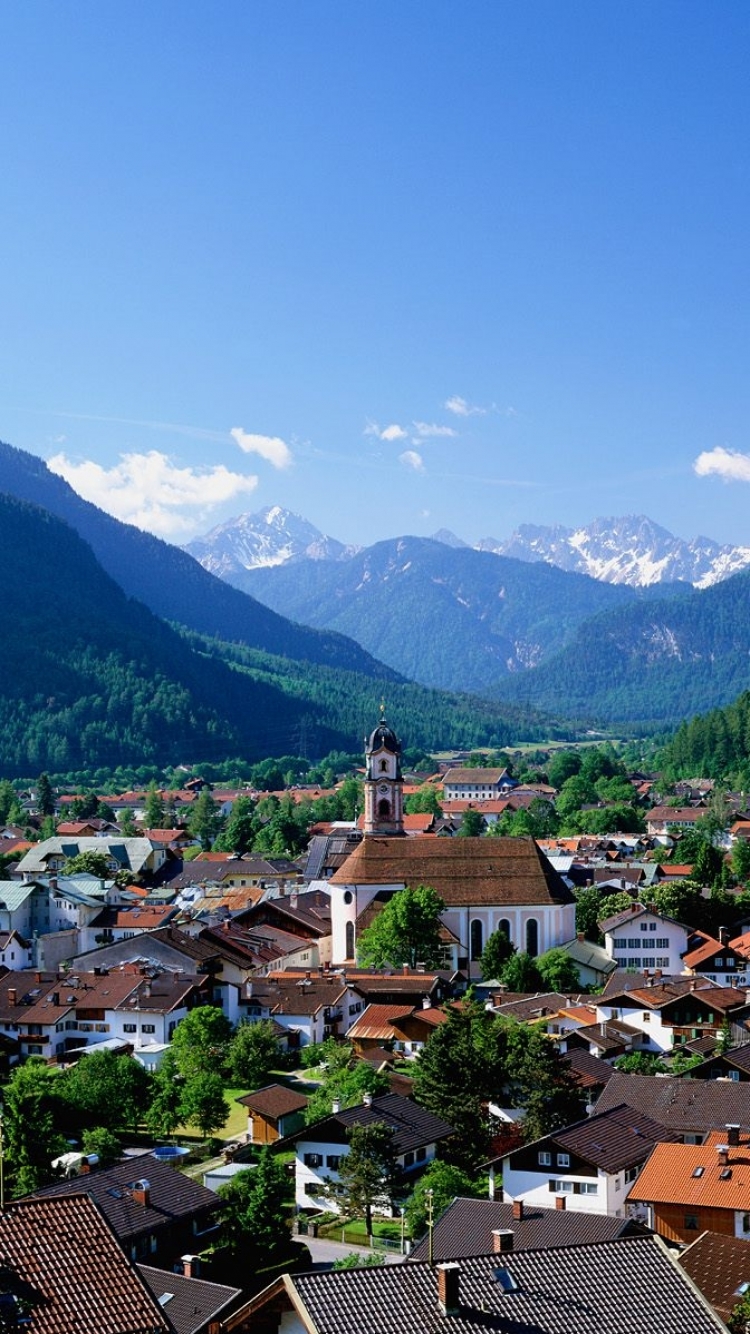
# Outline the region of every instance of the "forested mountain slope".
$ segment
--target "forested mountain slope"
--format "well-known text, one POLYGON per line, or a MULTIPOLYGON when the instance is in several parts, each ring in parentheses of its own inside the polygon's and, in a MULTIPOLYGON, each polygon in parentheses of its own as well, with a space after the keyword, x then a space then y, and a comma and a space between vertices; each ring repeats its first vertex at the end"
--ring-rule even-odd
POLYGON ((67 522, 89 543, 101 565, 128 595, 137 598, 163 619, 178 622, 198 632, 241 642, 271 653, 340 667, 391 680, 395 676, 356 644, 337 634, 318 631, 293 623, 212 575, 185 552, 112 517, 80 497, 39 458, 0 442, 0 490, 51 512, 67 522))

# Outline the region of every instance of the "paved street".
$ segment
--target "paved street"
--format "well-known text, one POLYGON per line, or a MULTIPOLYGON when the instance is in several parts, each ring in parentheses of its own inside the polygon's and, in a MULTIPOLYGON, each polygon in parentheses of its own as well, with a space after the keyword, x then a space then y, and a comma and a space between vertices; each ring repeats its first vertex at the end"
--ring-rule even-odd
MULTIPOLYGON (((313 1267, 317 1269, 330 1268, 334 1261, 353 1253, 364 1256, 371 1254, 370 1249, 324 1239, 317 1238, 296 1236, 294 1241, 307 1245, 313 1260, 313 1267)), ((399 1253, 378 1251, 386 1263, 400 1263, 403 1258, 399 1253)))

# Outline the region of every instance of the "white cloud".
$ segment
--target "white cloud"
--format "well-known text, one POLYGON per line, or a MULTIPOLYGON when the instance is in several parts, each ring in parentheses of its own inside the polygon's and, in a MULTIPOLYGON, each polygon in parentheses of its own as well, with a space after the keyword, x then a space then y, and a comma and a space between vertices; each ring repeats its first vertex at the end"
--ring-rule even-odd
POLYGON ((454 395, 446 400, 444 405, 445 409, 458 416, 464 417, 468 417, 472 415, 486 415, 487 409, 474 405, 469 404, 466 399, 458 395, 454 395))
POLYGON ((391 442, 408 438, 409 432, 398 424, 393 423, 384 428, 380 428, 376 422, 368 422, 363 434, 376 436, 378 439, 391 442))
POLYGON ((696 474, 700 477, 714 475, 721 477, 725 482, 735 481, 750 482, 750 455, 716 446, 713 450, 702 452, 695 461, 693 466, 696 474))
POLYGON ((421 472, 425 471, 423 461, 421 455, 414 450, 406 450, 399 456, 399 460, 403 465, 412 469, 417 472, 421 472))
POLYGON ((449 426, 442 425, 418 421, 414 421, 413 425, 417 438, 422 439, 436 437, 454 437, 458 434, 455 429, 449 426))
POLYGON ((254 490, 259 482, 257 476, 233 473, 222 465, 209 468, 179 467, 162 452, 121 454, 119 464, 107 469, 89 459, 77 463, 61 453, 48 460, 49 469, 60 475, 82 496, 117 518, 165 538, 180 538, 193 535, 215 507, 254 490))
POLYGON ((244 432, 242 428, 236 427, 229 432, 239 446, 244 452, 257 454, 278 469, 283 469, 291 465, 292 459, 291 450, 282 438, 244 432))

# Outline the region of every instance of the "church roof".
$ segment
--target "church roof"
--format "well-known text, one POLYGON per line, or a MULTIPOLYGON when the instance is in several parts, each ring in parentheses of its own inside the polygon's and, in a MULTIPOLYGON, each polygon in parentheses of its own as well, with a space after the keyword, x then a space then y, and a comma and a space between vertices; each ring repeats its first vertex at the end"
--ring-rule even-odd
POLYGON ((572 903, 571 892, 531 837, 473 837, 449 839, 415 836, 409 838, 366 836, 328 882, 334 885, 428 885, 438 893, 448 907, 572 903))
POLYGON ((394 731, 387 724, 383 718, 372 732, 366 744, 367 754, 383 749, 397 755, 401 755, 401 744, 394 731))

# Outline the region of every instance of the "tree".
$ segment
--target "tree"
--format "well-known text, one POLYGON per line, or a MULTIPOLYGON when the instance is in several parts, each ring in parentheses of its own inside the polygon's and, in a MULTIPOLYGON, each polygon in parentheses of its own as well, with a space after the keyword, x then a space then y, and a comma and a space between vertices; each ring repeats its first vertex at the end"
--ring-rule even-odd
POLYGON ((429 813, 439 816, 442 814, 438 792, 434 784, 426 783, 417 788, 405 801, 405 811, 410 814, 429 813))
POLYGON ((229 1115, 231 1109, 224 1095, 224 1080, 220 1074, 212 1071, 201 1070, 187 1077, 184 1082, 180 1104, 180 1114, 187 1123, 197 1126, 204 1139, 223 1127, 229 1115))
POLYGON ((229 1044, 229 1065, 232 1078, 235 1084, 252 1089, 256 1089, 266 1083, 271 1070, 278 1065, 281 1050, 271 1020, 262 1020, 251 1023, 243 1019, 238 1026, 229 1044))
POLYGON ((353 1065, 337 1063, 328 1070, 322 1083, 310 1096, 305 1111, 305 1120, 308 1125, 320 1120, 331 1113, 334 1100, 338 1101, 342 1109, 362 1103, 364 1093, 368 1093, 375 1097, 389 1091, 389 1080, 386 1073, 377 1071, 368 1062, 359 1060, 353 1065))
POLYGON ((500 979, 509 990, 516 992, 533 992, 542 989, 543 981, 535 959, 526 952, 516 952, 507 960, 501 972, 500 979))
POLYGON ((620 1072, 647 1075, 654 1075, 668 1072, 668 1067, 655 1053, 639 1052, 632 1052, 617 1058, 614 1064, 615 1069, 620 1072))
POLYGON ((69 858, 66 862, 64 868, 64 876, 71 876, 79 874, 88 874, 103 880, 112 879, 113 875, 107 854, 93 850, 87 850, 69 858))
POLYGON ((470 806, 463 811, 461 818, 461 823, 458 832, 458 837, 478 837, 485 833, 485 822, 481 812, 470 806))
POLYGON ((148 786, 144 812, 144 819, 146 828, 151 829, 163 827, 164 811, 164 803, 162 795, 158 789, 154 781, 148 786))
POLYGON ((578 970, 573 960, 563 947, 554 947, 538 957, 535 962, 544 984, 550 991, 567 992, 580 990, 580 980, 578 970))
POLYGON ((556 1046, 542 1029, 513 1021, 504 1021, 509 1024, 507 1068, 514 1105, 524 1108, 523 1135, 526 1142, 539 1138, 578 1119, 582 1111, 581 1092, 572 1075, 569 1065, 556 1046))
POLYGON ((367 1235, 371 1238, 373 1208, 391 1208, 400 1185, 400 1179, 393 1130, 381 1121, 368 1124, 354 1124, 349 1131, 348 1152, 341 1157, 338 1171, 339 1181, 329 1183, 328 1192, 340 1201, 347 1215, 357 1217, 364 1216, 367 1235))
POLYGON ((124 808, 120 813, 118 821, 119 828, 125 837, 136 837, 138 832, 135 824, 132 810, 128 808, 124 808))
POLYGON ((218 831, 221 823, 221 814, 209 788, 205 786, 201 791, 191 811, 187 826, 190 833, 199 840, 204 851, 209 850, 218 831))
POLYGON ((41 1057, 30 1056, 24 1065, 15 1069, 3 1092, 4 1101, 3 1122, 5 1163, 10 1177, 11 1191, 14 1197, 29 1193, 50 1182, 54 1175, 50 1162, 70 1147, 57 1128, 57 1082, 41 1057))
POLYGON ((226 1064, 229 1044, 232 1034, 232 1025, 217 1006, 203 1005, 195 1008, 178 1023, 172 1039, 172 1048, 179 1073, 186 1078, 202 1072, 222 1072, 226 1064))
POLYGON ((503 1043, 498 1047, 495 1038, 497 1031, 491 1018, 481 1005, 469 1002, 460 1008, 449 1007, 446 1019, 430 1037, 415 1063, 415 1100, 454 1127, 456 1133, 444 1147, 445 1157, 469 1173, 489 1157, 490 1128, 486 1105, 502 1086, 505 1052, 503 1043))
POLYGON ((727 1322, 727 1327, 731 1334, 747 1334, 750 1329, 750 1292, 745 1292, 733 1308, 727 1322))
POLYGON ((574 891, 576 903, 576 931, 583 934, 589 940, 598 944, 602 939, 598 924, 599 920, 604 920, 601 910, 602 898, 600 891, 593 887, 586 887, 574 891))
POLYGON ((407 888, 394 894, 359 938, 357 951, 359 962, 365 966, 378 968, 406 964, 414 967, 420 962, 429 967, 440 967, 443 962, 443 946, 440 938, 441 914, 445 908, 444 902, 432 888, 420 884, 416 889, 407 888))
POLYGON ((159 1138, 172 1136, 182 1119, 181 1103, 184 1081, 179 1071, 174 1053, 171 1049, 166 1052, 160 1065, 152 1076, 151 1101, 145 1117, 147 1127, 150 1133, 159 1138))
POLYGON ((735 841, 732 848, 731 859, 732 870, 736 879, 741 882, 745 882, 750 879, 750 840, 739 837, 735 841))
POLYGON ((85 1154, 95 1154, 98 1158, 98 1165, 101 1169, 115 1165, 121 1159, 122 1149, 119 1138, 111 1131, 104 1127, 100 1126, 86 1130, 82 1137, 82 1149, 85 1154))
POLYGON ((550 785, 559 790, 567 780, 580 772, 581 764, 581 757, 578 751, 563 751, 557 752, 550 757, 547 768, 547 774, 550 785))
POLYGON ((94 1126, 100 1126, 110 1130, 120 1127, 135 1129, 143 1117, 149 1104, 151 1092, 150 1077, 142 1065, 129 1056, 120 1056, 111 1051, 100 1051, 85 1055, 61 1078, 61 1092, 67 1103, 75 1108, 77 1115, 94 1126))
POLYGON ((255 804, 249 797, 240 796, 233 804, 231 813, 225 828, 216 840, 214 845, 217 850, 229 852, 239 856, 250 850, 258 828, 256 819, 255 804))
POLYGON ((291 1242, 289 1222, 289 1213, 291 1201, 290 1181, 282 1164, 265 1145, 260 1151, 257 1167, 237 1173, 219 1192, 224 1236, 230 1253, 234 1259, 246 1263, 249 1253, 261 1255, 265 1264, 271 1265, 283 1258, 289 1250, 291 1242))
POLYGON ((432 1219, 436 1222, 440 1215, 456 1197, 479 1197, 481 1193, 467 1173, 444 1161, 434 1160, 420 1178, 407 1202, 404 1210, 411 1237, 417 1239, 423 1235, 428 1225, 428 1192, 432 1192, 432 1219))
POLYGON ((54 816, 55 804, 53 789, 49 777, 46 772, 40 774, 37 783, 37 795, 36 799, 38 812, 43 816, 54 816))
POLYGON ((481 975, 484 980, 499 980, 503 969, 508 960, 515 954, 516 948, 502 929, 496 929, 488 938, 481 956, 480 966, 481 970, 481 975))

